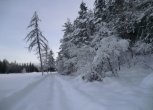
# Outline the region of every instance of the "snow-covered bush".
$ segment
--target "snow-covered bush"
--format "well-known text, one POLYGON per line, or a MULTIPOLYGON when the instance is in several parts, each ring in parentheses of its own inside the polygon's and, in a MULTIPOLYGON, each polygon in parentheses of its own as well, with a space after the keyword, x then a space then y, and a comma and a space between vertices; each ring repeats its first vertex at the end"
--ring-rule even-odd
POLYGON ((137 41, 134 46, 133 48, 133 52, 134 51, 136 55, 141 55, 139 54, 143 55, 147 54, 151 54, 153 49, 152 46, 152 44, 150 43, 146 43, 141 41, 137 41))
POLYGON ((129 43, 127 40, 121 39, 118 38, 114 36, 110 36, 110 37, 103 38, 100 43, 101 44, 97 51, 92 63, 92 65, 90 69, 90 71, 84 78, 86 77, 87 79, 92 80, 90 79, 95 80, 102 80, 103 77, 105 77, 105 72, 110 71, 111 71, 113 76, 117 76, 117 71, 119 67, 120 69, 120 60, 123 54, 124 53, 128 51, 129 43))
POLYGON ((76 66, 77 61, 76 57, 74 57, 70 59, 64 59, 63 67, 64 67, 63 73, 66 74, 70 74, 76 72, 77 67, 76 66))
POLYGON ((77 65, 76 65, 78 69, 77 68, 77 73, 75 74, 86 73, 88 70, 89 72, 90 65, 92 62, 95 55, 94 49, 91 47, 85 46, 83 47, 78 50, 77 57, 77 65))

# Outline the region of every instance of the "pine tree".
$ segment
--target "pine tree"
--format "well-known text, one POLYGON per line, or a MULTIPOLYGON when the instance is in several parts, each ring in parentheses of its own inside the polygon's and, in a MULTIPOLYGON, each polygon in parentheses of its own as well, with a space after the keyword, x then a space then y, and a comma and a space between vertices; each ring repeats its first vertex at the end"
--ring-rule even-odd
POLYGON ((3 64, 1 60, 0 61, 0 73, 2 73, 2 66, 3 64))
POLYGON ((75 56, 73 56, 73 52, 71 52, 71 50, 74 45, 72 42, 73 38, 74 25, 73 25, 69 19, 68 19, 64 25, 63 28, 64 26, 64 34, 63 39, 61 39, 60 53, 59 51, 58 56, 58 57, 56 61, 56 63, 58 71, 63 73, 66 69, 65 67, 64 69, 65 65, 65 60, 67 60, 67 61, 73 57, 75 56))
POLYGON ((44 68, 43 67, 44 71, 46 71, 48 70, 48 58, 49 52, 49 48, 48 44, 46 45, 45 46, 44 51, 42 53, 43 66, 44 68))
POLYGON ((8 67, 9 63, 5 58, 2 63, 2 73, 8 73, 8 67))
POLYGON ((105 0, 96 0, 94 4, 95 6, 94 12, 95 16, 96 22, 104 21, 106 18, 106 11, 105 13, 106 9, 106 5, 105 0))
POLYGON ((115 10, 113 11, 116 11, 118 13, 121 11, 123 11, 124 5, 124 1, 126 0, 115 0, 114 6, 115 10))
POLYGON ((64 25, 64 27, 63 25, 64 29, 63 32, 64 30, 64 35, 62 41, 61 39, 61 43, 60 50, 61 48, 60 53, 64 54, 63 55, 63 56, 69 59, 70 57, 69 48, 71 48, 71 47, 70 43, 72 39, 72 35, 73 29, 74 31, 73 25, 69 19, 68 19, 64 25))
POLYGON ((53 51, 51 49, 48 55, 48 67, 50 68, 47 68, 51 71, 55 71, 55 60, 53 56, 53 51))
POLYGON ((153 45, 152 41, 153 42, 152 34, 153 36, 153 27, 152 29, 153 25, 153 1, 151 0, 145 0, 147 1, 142 1, 138 4, 136 8, 137 8, 138 12, 140 12, 140 16, 139 21, 137 26, 138 30, 138 37, 139 35, 138 39, 140 39, 145 42, 147 43, 151 43, 153 45), (143 11, 143 15, 142 17, 142 13, 143 11))
POLYGON ((28 48, 29 50, 30 51, 34 49, 35 50, 37 55, 38 55, 41 65, 41 71, 43 76, 43 65, 42 56, 42 52, 45 48, 45 45, 46 47, 48 41, 47 40, 42 34, 42 33, 39 28, 39 24, 38 23, 40 20, 36 12, 35 12, 30 22, 30 26, 29 24, 28 28, 33 28, 26 37, 27 38, 25 38, 28 43, 30 43, 28 48))
MULTIPOLYGON (((68 34, 73 32, 73 25, 70 20, 71 19, 67 19, 66 24, 65 22, 63 26, 64 28, 63 32, 64 30, 64 37, 69 37, 67 36, 68 34)), ((63 39, 65 40, 69 39, 67 38, 63 39)))
POLYGON ((80 19, 85 19, 85 14, 87 13, 87 9, 86 4, 82 1, 81 5, 80 5, 79 18, 80 19))
POLYGON ((79 17, 74 21, 74 25, 75 31, 73 31, 73 40, 72 40, 74 44, 78 47, 80 47, 84 45, 88 45, 90 41, 90 40, 87 29, 87 20, 88 22, 87 15, 87 8, 85 3, 83 1, 80 6, 79 17))

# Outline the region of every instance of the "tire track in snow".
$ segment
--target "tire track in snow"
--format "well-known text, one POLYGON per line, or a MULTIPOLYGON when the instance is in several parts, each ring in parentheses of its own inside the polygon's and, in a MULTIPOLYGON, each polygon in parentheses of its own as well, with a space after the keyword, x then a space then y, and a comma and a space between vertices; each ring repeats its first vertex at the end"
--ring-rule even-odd
POLYGON ((37 86, 46 79, 48 75, 47 75, 42 78, 38 80, 27 85, 26 87, 19 91, 15 93, 8 97, 6 97, 1 100, 0 101, 0 110, 12 110, 13 105, 14 106, 19 102, 25 97, 32 91, 34 90, 36 86, 37 86))
POLYGON ((50 110, 51 106, 51 100, 52 88, 51 88, 53 84, 53 80, 49 78, 53 77, 50 75, 48 75, 46 79, 42 80, 44 81, 42 82, 32 91, 22 100, 16 105, 18 106, 13 107, 15 108, 11 110, 50 110))
MULTIPOLYGON (((84 89, 76 88, 75 85, 71 85, 75 91, 79 92, 78 93, 83 95, 88 98, 88 99, 93 101, 94 103, 101 104, 101 106, 106 107, 104 110, 107 108, 109 110, 113 108, 116 110, 117 107, 117 110, 122 107, 120 106, 122 105, 123 107, 124 105, 127 106, 127 104, 132 105, 130 106, 129 107, 133 106, 131 107, 136 109, 133 110, 143 110, 138 104, 128 98, 129 99, 127 99, 123 97, 117 97, 121 95, 124 96, 128 94, 121 93, 119 94, 120 93, 113 91, 115 90, 110 89, 110 91, 107 87, 107 89, 105 88, 103 92, 106 94, 104 95, 108 94, 107 99, 105 96, 103 99, 101 99, 97 98, 90 94, 91 93, 87 93, 87 91, 82 90, 84 89), (114 106, 115 104, 115 107, 112 107, 112 102, 114 106), (114 92, 116 95, 117 96, 114 96, 114 92), (109 100, 108 98, 109 96, 110 98, 109 100)), ((70 82, 65 80, 66 79, 60 78, 64 81, 61 82, 64 82, 68 84, 70 84, 70 82)), ((126 109, 124 107, 122 108, 126 109)), ((131 109, 131 108, 127 108, 130 109, 131 109)))
POLYGON ((60 79, 61 83, 68 83, 66 84, 72 86, 72 88, 80 94, 84 95, 84 96, 88 97, 88 99, 93 101, 95 103, 101 104, 101 105, 106 107, 109 110, 113 109, 116 110, 123 108, 123 109, 130 110, 151 110, 148 108, 152 108, 153 107, 148 106, 153 104, 152 101, 149 102, 150 101, 148 100, 152 98, 146 97, 148 95, 143 95, 145 94, 140 92, 142 92, 142 90, 136 91, 138 92, 133 91, 133 89, 131 90, 132 92, 132 94, 122 93, 122 91, 117 92, 110 90, 112 89, 108 90, 105 90, 106 88, 104 90, 106 91, 102 91, 106 94, 107 94, 107 91, 110 96, 106 97, 105 96, 102 100, 97 97, 97 98, 92 95, 86 91, 82 90, 84 89, 76 88, 76 86, 71 84, 71 82, 66 80, 67 79, 61 78, 60 79), (136 99, 141 99, 137 102, 135 102, 136 99), (145 96, 145 97, 142 98, 142 96, 145 96), (145 106, 145 103, 148 103, 146 104, 145 106), (113 94, 115 93, 116 95, 113 94), (113 106, 112 104, 113 102, 113 106), (111 92, 108 92, 109 91, 111 92), (108 98, 109 97, 111 98, 108 98), (151 103, 149 104, 148 104, 149 103, 151 103))
POLYGON ((64 93, 61 89, 61 86, 60 86, 56 77, 59 77, 56 75, 52 75, 52 77, 50 81, 51 81, 52 85, 50 85, 51 87, 51 91, 52 89, 50 97, 51 98, 50 102, 51 102, 50 110, 74 110, 70 108, 69 105, 71 103, 67 103, 67 98, 66 98, 64 93))
MULTIPOLYGON (((87 96, 89 95, 86 95, 83 93, 77 90, 68 82, 59 77, 54 78, 57 80, 57 85, 63 96, 61 97, 65 98, 65 104, 67 104, 67 107, 70 109, 63 109, 66 110, 106 110, 103 105, 103 104, 98 102, 94 100, 90 97, 87 96)), ((60 110, 64 110, 62 109, 57 109, 60 110)))

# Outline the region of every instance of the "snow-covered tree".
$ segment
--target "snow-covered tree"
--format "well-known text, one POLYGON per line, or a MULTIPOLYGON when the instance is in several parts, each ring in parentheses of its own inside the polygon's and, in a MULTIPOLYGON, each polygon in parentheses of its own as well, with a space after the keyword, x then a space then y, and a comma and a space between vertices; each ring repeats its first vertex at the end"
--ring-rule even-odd
POLYGON ((46 44, 44 50, 42 51, 42 55, 43 69, 44 71, 48 71, 49 66, 48 63, 49 58, 48 60, 49 52, 50 48, 49 48, 48 44, 46 44))
POLYGON ((94 11, 96 22, 104 21, 106 18, 106 1, 104 0, 95 0, 95 4, 94 2, 95 7, 94 11))
POLYGON ((57 70, 62 74, 69 74, 72 72, 69 70, 72 64, 71 64, 70 60, 74 57, 75 57, 73 52, 72 51, 75 46, 72 42, 74 27, 72 23, 71 23, 69 19, 68 19, 66 23, 65 23, 63 27, 64 27, 64 35, 62 40, 61 38, 61 42, 60 51, 58 55, 57 62, 56 60, 57 70))
POLYGON ((55 60, 53 56, 54 55, 52 50, 50 50, 48 56, 48 65, 49 69, 48 67, 49 71, 55 71, 55 60))
POLYGON ((64 69, 64 63, 62 55, 61 55, 59 51, 58 56, 56 60, 56 68, 59 73, 62 74, 64 69))
POLYGON ((49 48, 48 43, 45 48, 43 54, 42 52, 42 57, 43 61, 44 71, 48 71, 46 72, 51 71, 55 71, 55 60, 53 56, 53 51, 49 48))
POLYGON ((153 13, 152 9, 153 5, 153 1, 151 0, 95 0, 94 6, 95 4, 94 10, 88 10, 84 2, 81 3, 78 17, 75 19, 73 23, 69 21, 65 23, 64 35, 61 43, 59 55, 57 60, 57 64, 60 71, 65 74, 82 74, 84 79, 91 81, 96 80, 101 80, 105 77, 107 72, 112 73, 112 76, 118 76, 117 72, 121 69, 123 64, 128 63, 133 56, 139 54, 151 54, 153 50, 152 45, 153 40, 151 36, 153 31, 152 29, 153 13))
POLYGON ((48 41, 47 40, 42 34, 42 33, 39 28, 39 24, 38 24, 40 20, 37 14, 37 12, 35 12, 30 22, 30 26, 29 24, 28 28, 32 28, 32 29, 26 37, 25 39, 27 42, 28 44, 29 42, 29 48, 28 46, 29 51, 33 50, 34 48, 34 52, 35 50, 37 55, 38 55, 41 65, 41 71, 43 76, 43 63, 42 56, 42 52, 46 47, 48 41))
POLYGON ((83 1, 80 6, 79 16, 74 22, 74 26, 75 30, 73 32, 73 37, 72 42, 76 45, 78 46, 76 47, 80 47, 84 45, 88 45, 91 39, 90 38, 88 34, 87 27, 87 21, 88 23, 87 19, 88 21, 87 16, 87 8, 85 3, 83 1))
POLYGON ((140 39, 148 43, 152 43, 153 39, 152 37, 153 33, 153 27, 152 29, 153 25, 153 1, 151 0, 146 0, 142 2, 140 2, 140 3, 137 7, 139 14, 140 12, 140 17, 138 18, 139 22, 138 20, 139 31, 138 33, 140 38, 140 39))

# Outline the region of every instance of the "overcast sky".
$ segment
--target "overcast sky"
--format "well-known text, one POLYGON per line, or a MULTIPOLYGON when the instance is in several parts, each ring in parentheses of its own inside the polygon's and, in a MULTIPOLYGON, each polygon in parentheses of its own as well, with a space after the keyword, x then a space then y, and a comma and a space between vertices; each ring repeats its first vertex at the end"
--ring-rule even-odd
MULTIPOLYGON (((54 51, 56 57, 59 49, 60 43, 60 39, 62 38, 63 34, 62 29, 63 29, 62 25, 66 22, 67 18, 69 18, 73 21, 78 15, 79 6, 82 1, 83 0, 0 0, 0 60, 4 59, 5 58, 9 60, 10 61, 16 61, 20 63, 23 62, 29 62, 38 63, 38 60, 34 53, 35 52, 28 52, 27 46, 29 46, 25 43, 24 39, 29 31, 26 26, 28 26, 32 16, 33 16, 34 11, 37 11, 39 16, 41 20, 40 24, 40 28, 42 31, 44 36, 48 39, 50 48, 54 51)), ((94 0, 84 0, 86 3, 89 9, 92 9, 94 0)))

